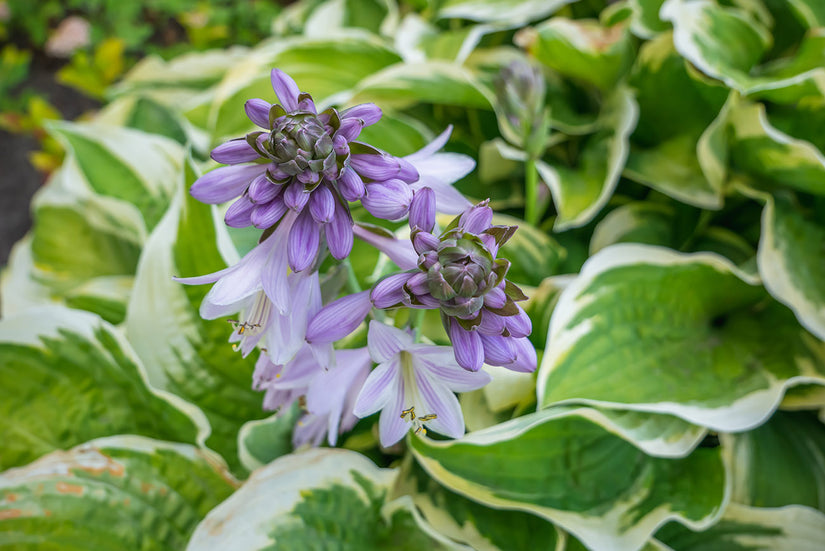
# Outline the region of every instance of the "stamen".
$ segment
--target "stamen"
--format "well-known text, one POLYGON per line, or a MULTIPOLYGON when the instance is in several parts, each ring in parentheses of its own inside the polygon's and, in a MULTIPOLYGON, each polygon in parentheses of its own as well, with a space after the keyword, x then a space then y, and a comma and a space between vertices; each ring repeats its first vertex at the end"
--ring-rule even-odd
POLYGON ((414 410, 414 406, 413 406, 408 409, 404 410, 402 410, 400 417, 400 418, 404 419, 408 414, 410 417, 410 421, 415 421, 416 417, 414 410))

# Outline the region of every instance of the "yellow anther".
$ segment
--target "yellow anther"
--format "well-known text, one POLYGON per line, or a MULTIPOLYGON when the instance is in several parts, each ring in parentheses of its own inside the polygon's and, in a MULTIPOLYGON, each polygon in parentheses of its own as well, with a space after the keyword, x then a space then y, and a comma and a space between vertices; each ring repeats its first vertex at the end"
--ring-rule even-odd
POLYGON ((419 421, 424 422, 433 420, 437 419, 437 414, 433 413, 429 414, 419 417, 419 421))
POLYGON ((402 410, 400 417, 400 418, 404 419, 408 414, 410 417, 410 421, 416 420, 416 416, 414 410, 414 406, 408 409, 404 410, 402 410))

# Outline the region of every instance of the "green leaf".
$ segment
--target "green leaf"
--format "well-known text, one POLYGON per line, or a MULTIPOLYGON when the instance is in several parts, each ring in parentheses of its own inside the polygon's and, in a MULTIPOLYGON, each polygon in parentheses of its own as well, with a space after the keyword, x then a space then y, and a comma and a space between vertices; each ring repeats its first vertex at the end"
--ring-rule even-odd
POLYGON ((665 0, 629 0, 628 3, 632 11, 633 15, 631 19, 630 30, 637 36, 644 39, 651 39, 660 33, 667 31, 670 27, 670 25, 662 21, 658 15, 665 0))
MULTIPOLYGON (((707 178, 703 172, 702 161, 697 155, 697 145, 706 128, 710 125, 721 109, 727 96, 727 90, 720 86, 713 86, 687 70, 684 59, 673 49, 671 33, 665 33, 642 46, 629 82, 635 90, 640 112, 638 124, 631 138, 632 146, 624 172, 626 177, 647 185, 681 201, 704 208, 719 209, 722 203, 720 180, 707 178)), ((713 149, 702 154, 718 155, 713 149)))
POLYGON ((385 107, 400 109, 420 103, 427 103, 484 109, 492 109, 489 94, 476 79, 474 75, 460 65, 433 60, 425 63, 398 63, 368 76, 361 81, 354 90, 354 96, 349 99, 349 103, 373 102, 385 107))
POLYGON ((401 468, 408 467, 410 472, 405 478, 402 492, 412 495, 414 504, 427 522, 440 533, 473 549, 492 551, 532 551, 536 549, 558 549, 559 532, 553 524, 542 518, 526 512, 490 508, 448 490, 433 480, 413 461, 401 468))
POLYGON ((575 0, 447 0, 440 4, 437 14, 439 19, 451 19, 456 18, 482 22, 506 22, 516 24, 522 24, 532 21, 542 19, 575 0))
POLYGON ((666 246, 672 245, 674 232, 673 221, 675 214, 675 210, 672 205, 642 201, 625 204, 609 212, 595 227, 590 244, 590 254, 592 255, 609 246, 618 243, 637 243, 666 246))
POLYGON ((94 550, 98 551, 132 549, 153 550, 183 549, 194 528, 209 510, 233 492, 234 482, 221 461, 209 452, 188 445, 168 443, 137 436, 128 435, 97 439, 67 451, 56 451, 29 465, 0 473, 0 549, 17 551, 74 550, 94 550))
POLYGON ((423 549, 446 549, 447 540, 424 525, 408 497, 387 503, 387 493, 397 474, 394 470, 377 468, 368 458, 354 452, 332 449, 312 449, 303 453, 287 455, 254 472, 240 489, 212 511, 196 529, 188 546, 187 551, 200 551, 234 549, 283 551, 328 548, 357 551, 392 549, 415 551, 423 549))
POLYGON ((54 122, 49 125, 50 130, 69 150, 89 187, 97 194, 122 200, 137 207, 144 219, 148 230, 154 227, 168 206, 182 159, 182 150, 178 144, 162 137, 129 129, 97 124, 86 124, 62 122, 54 122))
POLYGON ((172 276, 191 276, 207 274, 225 268, 221 252, 232 250, 220 220, 216 220, 215 208, 195 201, 186 191, 196 178, 194 168, 187 162, 180 188, 167 214, 147 241, 136 276, 126 322, 126 333, 148 370, 149 381, 155 386, 172 392, 196 404, 204 411, 212 426, 212 433, 206 444, 222 454, 233 469, 239 466, 237 455, 237 434, 242 424, 250 420, 265 417, 261 405, 262 396, 251 389, 254 360, 252 356, 243 359, 227 341, 232 331, 229 324, 221 320, 203 321, 198 314, 199 306, 210 286, 185 286, 172 280, 172 276))
POLYGON ((613 194, 628 155, 629 139, 637 120, 638 108, 632 95, 626 87, 619 86, 605 102, 600 118, 599 130, 586 138, 574 166, 565 166, 559 163, 550 164, 539 160, 536 165, 540 176, 550 188, 558 215, 553 230, 558 231, 583 226, 595 217, 613 194))
POLYGON ((825 195, 825 155, 810 143, 787 135, 772 127, 766 117, 764 104, 741 103, 732 107, 728 115, 730 158, 731 166, 753 177, 758 184, 768 183, 792 188, 819 195, 825 195))
POLYGON ((536 27, 533 34, 523 35, 520 44, 542 63, 562 75, 592 84, 604 91, 610 90, 629 69, 635 54, 631 37, 625 25, 619 24, 609 27, 602 26, 597 20, 573 20, 561 17, 554 17, 536 27))
POLYGON ((801 20, 811 28, 825 27, 825 5, 815 0, 789 0, 789 4, 794 8, 801 20))
POLYGON ((825 270, 825 257, 822 253, 822 245, 825 241, 825 227, 821 222, 822 216, 812 211, 806 212, 783 196, 768 197, 762 216, 762 231, 757 258, 760 272, 767 290, 778 300, 793 310, 801 324, 821 339, 825 340, 825 287, 821 275, 825 270))
POLYGON ((383 150, 397 156, 409 155, 422 148, 430 142, 424 137, 430 132, 414 119, 395 114, 391 115, 384 114, 376 124, 364 128, 360 134, 358 140, 383 150))
POLYGON ((301 414, 300 408, 294 404, 288 411, 276 414, 264 419, 249 421, 242 426, 238 434, 238 453, 241 462, 246 469, 252 471, 276 459, 293 451, 292 441, 293 429, 301 414))
POLYGON ((811 412, 790 412, 778 411, 768 422, 757 428, 747 432, 719 436, 732 464, 736 466, 736 475, 733 479, 732 500, 738 503, 759 507, 780 507, 788 505, 804 505, 825 512, 825 425, 811 412))
POLYGON ((537 385, 540 407, 567 401, 581 401, 591 404, 675 415, 698 425, 724 431, 744 430, 759 424, 773 412, 787 387, 804 382, 825 383, 825 345, 800 328, 789 309, 772 300, 757 281, 720 256, 707 253, 683 254, 663 248, 623 243, 602 250, 587 261, 578 277, 564 289, 554 310, 537 385))
POLYGON ((659 523, 673 518, 697 528, 709 526, 720 512, 724 499, 725 471, 718 449, 699 449, 685 459, 663 459, 650 457, 626 441, 611 434, 595 423, 574 415, 557 417, 548 412, 540 412, 470 434, 458 440, 437 442, 426 438, 411 437, 410 444, 417 460, 432 477, 452 491, 491 507, 526 511, 547 519, 573 534, 592 549, 638 550, 659 523))
POLYGON ((246 116, 243 103, 252 98, 261 98, 271 102, 277 101, 271 86, 270 73, 272 68, 276 67, 284 71, 294 79, 301 90, 311 94, 317 106, 331 100, 341 104, 347 99, 330 98, 336 94, 347 93, 363 79, 400 60, 399 56, 373 35, 349 28, 325 37, 293 37, 267 42, 256 48, 254 55, 250 55, 228 72, 216 90, 215 97, 209 116, 209 129, 214 137, 237 136, 250 130, 253 126, 246 116))
POLYGON ((92 314, 56 306, 31 308, 23 313, 0 321, 0 422, 0 441, 4 442, 0 468, 21 465, 47 452, 76 445, 93 438, 123 433, 130 433, 176 441, 201 443, 208 432, 208 425, 202 413, 179 398, 154 389, 147 384, 145 369, 128 344, 112 327, 92 314))
POLYGON ((674 44, 677 51, 702 72, 725 83, 733 89, 745 91, 751 84, 750 72, 770 46, 772 39, 767 30, 745 10, 720 6, 710 0, 667 0, 662 7, 660 16, 674 25, 674 44))
POLYGON ((132 276, 112 276, 110 277, 98 277, 68 291, 63 297, 67 306, 71 308, 85 310, 98 314, 106 321, 115 325, 119 324, 124 321, 126 314, 126 307, 128 303, 133 281, 132 276))
POLYGON ((819 551, 825 538, 825 515, 806 507, 792 506, 779 509, 763 509, 731 503, 727 508, 723 517, 717 524, 702 532, 694 532, 674 523, 670 523, 657 532, 656 537, 667 545, 667 549, 673 551, 773 551, 777 550, 798 551, 819 551))
POLYGON ((558 272, 559 265, 566 255, 566 251, 551 237, 537 228, 528 224, 521 220, 505 215, 495 215, 492 223, 498 225, 519 226, 513 237, 504 245, 498 257, 505 258, 511 262, 511 266, 507 273, 507 279, 521 284, 532 285, 539 285, 545 277, 552 275, 558 272))

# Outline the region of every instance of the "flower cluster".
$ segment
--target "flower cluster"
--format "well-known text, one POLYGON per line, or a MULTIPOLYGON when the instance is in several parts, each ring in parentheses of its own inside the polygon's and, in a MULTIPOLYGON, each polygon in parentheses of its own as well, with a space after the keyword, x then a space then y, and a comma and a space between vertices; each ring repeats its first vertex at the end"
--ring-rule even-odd
POLYGON ((472 170, 475 162, 463 155, 438 152, 449 138, 449 128, 421 151, 399 158, 356 140, 365 126, 377 123, 383 114, 376 105, 362 104, 339 111, 331 107, 319 113, 314 102, 285 72, 272 70, 272 84, 280 104, 253 98, 245 104, 249 120, 261 129, 218 146, 212 153, 213 160, 229 165, 207 172, 189 190, 196 199, 213 204, 231 202, 224 220, 231 227, 253 226, 263 230, 259 244, 234 266, 203 276, 177 279, 186 284, 215 283, 201 305, 201 316, 208 320, 237 314, 229 340, 245 355, 260 349, 252 387, 264 392, 264 409, 281 411, 298 406, 303 411, 294 433, 294 445, 319 445, 325 438, 332 445, 360 419, 379 411, 379 438, 384 447, 397 443, 409 429, 422 434, 428 429, 453 438, 464 434, 464 421, 455 394, 485 386, 491 378, 481 367, 483 363, 529 372, 536 368, 536 353, 529 343, 530 320, 516 302, 525 298, 519 289, 505 279, 510 262, 497 258, 498 249, 511 237, 516 227, 492 225, 492 211, 486 202, 473 206, 451 185, 472 170), (346 263, 356 236, 386 253, 405 271, 380 280, 371 290, 350 289, 352 293, 324 304, 319 267, 327 254, 346 263), (380 310, 439 309, 451 347, 421 343, 416 327, 397 328, 380 310), (409 216, 411 241, 402 241, 354 223, 349 207, 355 201, 379 219, 396 220, 409 216), (335 343, 355 331, 372 312, 365 348, 335 348, 335 343), (460 215, 440 233, 435 233, 436 211, 460 215))

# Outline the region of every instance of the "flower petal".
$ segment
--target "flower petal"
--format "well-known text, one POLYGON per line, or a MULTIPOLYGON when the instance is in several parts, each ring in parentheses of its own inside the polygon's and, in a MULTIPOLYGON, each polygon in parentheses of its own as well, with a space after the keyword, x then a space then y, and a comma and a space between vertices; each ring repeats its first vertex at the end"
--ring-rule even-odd
POLYGON ((252 225, 251 214, 256 207, 256 205, 250 201, 247 196, 243 196, 231 204, 225 214, 224 220, 227 226, 237 228, 243 228, 252 225))
POLYGON ((436 204, 435 193, 430 187, 424 187, 415 192, 409 210, 409 224, 411 228, 418 228, 427 232, 431 232, 435 226, 436 204))
POLYGON ((226 142, 213 149, 210 155, 212 159, 219 163, 228 164, 236 164, 253 161, 261 157, 249 144, 245 138, 237 138, 226 142))
POLYGON ((367 315, 372 307, 369 297, 369 290, 340 298, 321 308, 309 322, 306 334, 306 340, 311 343, 317 343, 334 342, 346 336, 356 329, 367 315))
POLYGON ((364 103, 351 107, 340 112, 340 118, 342 119, 357 118, 362 120, 364 126, 368 126, 374 124, 379 121, 382 115, 381 109, 376 105, 372 103, 364 103))
POLYGON ((393 179, 386 182, 367 184, 365 196, 361 198, 361 203, 370 213, 379 218, 387 220, 396 220, 402 218, 408 211, 413 198, 413 194, 408 185, 399 180, 393 179))
POLYGON ((363 241, 373 246, 385 254, 398 266, 403 270, 409 270, 417 267, 418 255, 413 248, 409 240, 403 240, 385 236, 372 231, 356 223, 353 227, 353 234, 363 241))
POLYGON ((383 447, 389 447, 401 440, 409 430, 409 425, 400 416, 401 411, 405 408, 403 403, 404 391, 403 386, 399 384, 395 396, 387 404, 381 412, 379 419, 379 438, 380 442, 383 447))
POLYGON ((271 242, 271 253, 266 260, 261 273, 262 286, 264 291, 281 314, 287 314, 292 306, 289 300, 289 292, 287 274, 288 255, 286 249, 289 234, 297 216, 293 211, 289 211, 285 215, 271 236, 267 238, 265 242, 271 242))
POLYGON ((281 104, 287 112, 295 111, 298 106, 298 98, 300 91, 294 80, 284 72, 278 69, 271 70, 271 80, 272 86, 281 104))
POLYGON ((253 165, 231 166, 217 168, 207 173, 196 180, 190 188, 190 194, 199 201, 209 204, 217 204, 225 202, 240 196, 254 178, 266 171, 266 165, 253 165))
POLYGON ((453 125, 448 125, 448 127, 438 136, 431 142, 418 151, 404 157, 408 161, 413 162, 424 159, 429 158, 446 145, 453 129, 453 125))
POLYGON ((290 231, 287 246, 288 257, 290 266, 292 270, 298 272, 306 269, 312 265, 316 258, 320 243, 320 226, 312 217, 307 209, 300 213, 290 231))
POLYGON ((411 335, 400 329, 385 324, 375 320, 369 322, 368 339, 368 347, 370 355, 373 361, 377 363, 382 363, 387 361, 401 351, 413 345, 414 341, 411 335))
POLYGON ((519 372, 534 372, 537 366, 537 357, 535 349, 529 339, 525 337, 521 338, 511 339, 518 356, 514 362, 503 366, 508 369, 519 372))
POLYGON ((518 314, 511 316, 506 316, 504 320, 505 326, 513 337, 528 337, 532 331, 532 324, 530 318, 520 306, 516 305, 519 311, 518 314))
POLYGON ((283 193, 284 201, 287 207, 297 212, 300 212, 308 202, 311 194, 305 191, 304 185, 296 179, 287 185, 286 189, 283 193))
POLYGON ((379 281, 372 289, 370 297, 375 307, 383 309, 392 307, 402 303, 406 296, 403 286, 413 274, 409 272, 394 274, 386 277, 379 281))
POLYGON ((461 216, 459 223, 459 227, 469 233, 477 234, 489 228, 492 222, 493 212, 491 208, 487 206, 486 202, 482 202, 465 211, 461 216))
POLYGON ((335 212, 335 199, 331 191, 327 186, 322 184, 315 189, 311 194, 309 201, 309 206, 310 212, 314 220, 319 223, 327 223, 331 221, 335 212))
POLYGON ((511 363, 517 359, 517 352, 513 346, 511 338, 498 335, 487 335, 481 334, 481 339, 484 350, 484 361, 491 365, 502 366, 511 363))
POLYGON ((477 332, 465 330, 456 320, 449 319, 449 334, 454 350, 456 361, 463 367, 472 371, 478 371, 483 364, 484 352, 480 336, 477 332))
POLYGON ((246 101, 244 108, 248 117, 255 125, 268 130, 270 129, 269 120, 269 114, 272 104, 261 99, 255 98, 246 101))
POLYGON ((415 359, 418 369, 426 370, 430 376, 435 378, 452 391, 459 392, 466 392, 478 389, 488 384, 493 379, 485 370, 471 371, 462 368, 456 361, 452 347, 418 344, 408 349, 415 359))
POLYGON ((352 167, 348 167, 343 169, 337 181, 338 187, 343 197, 348 201, 356 201, 363 197, 366 192, 366 188, 361 178, 352 167))
POLYGON ((441 434, 455 438, 463 436, 465 429, 464 421, 457 398, 449 389, 430 378, 426 372, 415 370, 415 382, 418 387, 418 396, 422 401, 418 415, 435 414, 437 418, 425 422, 428 427, 441 434))
POLYGON ((259 229, 267 229, 279 221, 288 210, 282 198, 278 197, 273 200, 265 204, 256 205, 251 215, 250 219, 253 225, 259 229))
POLYGON ((332 219, 325 227, 325 232, 328 249, 333 257, 340 260, 346 258, 352 250, 353 242, 353 221, 348 208, 337 200, 333 199, 335 211, 332 219))
POLYGON ((361 418, 368 416, 385 407, 397 396, 398 388, 402 382, 400 378, 399 361, 397 357, 379 365, 370 373, 357 397, 353 412, 357 416, 361 418))
POLYGON ((273 184, 269 179, 265 173, 253 179, 247 191, 250 201, 255 203, 262 204, 270 201, 277 197, 283 190, 284 186, 273 184))

